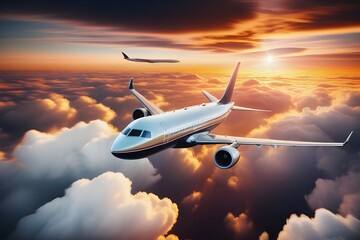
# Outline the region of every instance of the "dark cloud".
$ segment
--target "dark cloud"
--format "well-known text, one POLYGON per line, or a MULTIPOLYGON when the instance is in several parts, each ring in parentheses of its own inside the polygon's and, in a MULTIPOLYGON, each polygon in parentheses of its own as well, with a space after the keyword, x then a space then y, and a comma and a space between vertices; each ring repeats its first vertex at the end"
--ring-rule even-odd
POLYGON ((252 30, 246 30, 248 31, 244 31, 237 34, 221 35, 211 35, 203 36, 203 37, 199 39, 202 39, 219 40, 224 41, 243 41, 248 39, 250 39, 254 41, 256 40, 251 38, 256 35, 256 32, 252 30))
POLYGON ((349 98, 346 103, 348 103, 346 104, 352 107, 356 107, 360 106, 360 94, 352 94, 349 98))
POLYGON ((82 179, 73 183, 70 188, 66 189, 65 196, 55 199, 39 208, 34 214, 27 216, 20 221, 15 232, 11 235, 10 239, 33 239, 37 238, 44 239, 125 239, 129 240, 134 239, 142 239, 153 240, 166 233, 171 229, 177 218, 178 210, 177 206, 168 199, 160 199, 155 195, 151 193, 139 192, 135 194, 131 194, 131 181, 122 174, 118 173, 107 172, 91 180, 87 179, 82 179))
POLYGON ((329 1, 322 0, 320 1, 315 1, 307 0, 303 1, 299 0, 291 1, 277 0, 261 4, 260 11, 269 16, 273 17, 272 21, 263 23, 259 30, 265 32, 298 31, 324 29, 330 29, 353 26, 357 26, 360 21, 359 15, 357 13, 359 10, 359 4, 354 0, 346 1, 337 0, 329 1))
POLYGON ((319 179, 316 181, 316 185, 314 189, 310 194, 306 196, 306 199, 312 209, 325 208, 335 212, 339 212, 344 216, 351 214, 356 217, 360 219, 360 208, 359 204, 360 200, 360 186, 356 183, 360 183, 360 172, 355 172, 351 171, 347 174, 334 179, 319 179))
POLYGON ((291 28, 295 30, 323 29, 330 28, 342 27, 347 26, 357 26, 360 22, 359 14, 358 13, 360 9, 359 4, 355 1, 343 1, 339 0, 327 1, 323 0, 319 1, 309 1, 311 0, 302 1, 296 0, 298 1, 288 1, 285 3, 286 11, 293 12, 298 12, 299 9, 303 9, 306 14, 302 18, 304 21, 291 22, 291 28))
POLYGON ((111 1, 80 1, 75 3, 71 1, 65 1, 49 4, 45 1, 38 1, 31 4, 26 1, 2 1, 1 6, 1 15, 7 15, 11 14, 18 15, 36 15, 47 18, 53 19, 74 21, 86 25, 106 26, 123 30, 154 32, 186 32, 197 31, 218 30, 232 27, 234 23, 255 17, 256 1, 236 1, 228 0, 222 1, 214 0, 208 1, 202 0, 194 2, 190 1, 170 1, 162 0, 154 2, 144 0, 123 2, 111 1))
POLYGON ((66 42, 73 43, 94 44, 113 45, 118 45, 125 46, 123 45, 138 47, 152 47, 171 48, 187 50, 206 50, 211 49, 212 46, 203 45, 205 46, 203 46, 199 45, 199 46, 191 44, 186 44, 178 43, 175 41, 164 38, 158 37, 153 37, 150 39, 146 40, 136 39, 130 41, 110 40, 105 38, 107 37, 101 36, 97 36, 92 38, 90 41, 88 38, 81 38, 77 40, 67 39, 62 39, 66 42))

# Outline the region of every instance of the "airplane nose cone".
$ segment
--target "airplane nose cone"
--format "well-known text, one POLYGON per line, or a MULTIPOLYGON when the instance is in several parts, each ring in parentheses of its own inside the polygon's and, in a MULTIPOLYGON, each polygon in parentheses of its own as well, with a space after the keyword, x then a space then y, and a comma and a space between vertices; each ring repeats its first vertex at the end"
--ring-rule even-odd
POLYGON ((111 152, 115 157, 123 159, 138 159, 145 156, 147 154, 139 152, 139 147, 145 143, 146 139, 138 137, 127 137, 120 133, 115 140, 111 148, 111 152))
POLYGON ((121 153, 131 151, 132 149, 136 149, 137 147, 138 146, 144 143, 144 139, 139 137, 128 137, 120 133, 115 140, 111 148, 111 152, 114 153, 121 153))
POLYGON ((126 136, 119 134, 116 138, 112 145, 111 150, 112 153, 118 153, 124 151, 126 151, 129 147, 126 140, 126 136))

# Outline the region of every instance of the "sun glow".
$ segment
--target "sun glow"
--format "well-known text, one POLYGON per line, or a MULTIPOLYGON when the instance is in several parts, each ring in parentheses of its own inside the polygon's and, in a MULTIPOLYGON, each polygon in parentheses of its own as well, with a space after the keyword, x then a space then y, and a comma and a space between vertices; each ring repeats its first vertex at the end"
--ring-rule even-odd
POLYGON ((272 64, 274 61, 274 57, 272 55, 268 55, 267 54, 266 61, 268 64, 272 64))

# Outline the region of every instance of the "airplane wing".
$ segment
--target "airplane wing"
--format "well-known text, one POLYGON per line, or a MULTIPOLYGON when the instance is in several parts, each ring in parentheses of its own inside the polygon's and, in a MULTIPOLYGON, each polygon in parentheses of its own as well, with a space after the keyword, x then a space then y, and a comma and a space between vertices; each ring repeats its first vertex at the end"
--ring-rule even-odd
POLYGON ((275 148, 278 146, 294 146, 292 147, 301 146, 344 146, 349 140, 353 132, 352 131, 344 142, 317 142, 297 141, 279 140, 269 139, 251 138, 231 136, 218 135, 207 133, 201 133, 193 135, 189 139, 190 142, 198 144, 231 144, 235 143, 241 145, 255 145, 259 147, 263 145, 267 146, 271 146, 275 148))
POLYGON ((163 111, 155 105, 148 100, 142 95, 134 89, 133 84, 133 80, 131 77, 129 84, 129 90, 137 99, 152 115, 154 115, 158 114, 163 113, 163 111))

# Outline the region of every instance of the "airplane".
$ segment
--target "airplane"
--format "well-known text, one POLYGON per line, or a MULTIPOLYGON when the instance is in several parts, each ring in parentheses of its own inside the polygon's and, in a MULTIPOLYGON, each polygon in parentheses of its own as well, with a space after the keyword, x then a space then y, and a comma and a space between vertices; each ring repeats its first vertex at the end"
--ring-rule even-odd
POLYGON ((135 109, 132 114, 133 120, 116 138, 111 148, 111 153, 116 157, 123 159, 138 159, 143 158, 168 148, 188 148, 196 145, 209 144, 227 144, 217 149, 214 155, 214 164, 221 169, 227 169, 233 167, 238 161, 240 157, 240 153, 237 149, 241 145, 271 146, 275 148, 279 146, 344 146, 349 140, 353 132, 350 133, 344 142, 318 142, 298 141, 278 140, 219 135, 210 133, 210 131, 223 122, 232 110, 241 111, 246 111, 269 112, 265 110, 236 106, 231 101, 240 63, 238 63, 230 79, 221 99, 217 98, 204 90, 202 92, 210 102, 171 111, 165 112, 152 103, 134 89, 134 84, 133 79, 130 79, 129 86, 129 90, 144 107, 135 109))
POLYGON ((171 59, 147 59, 135 58, 131 58, 123 52, 122 52, 124 59, 129 61, 138 62, 155 63, 176 63, 180 62, 179 60, 171 59))

